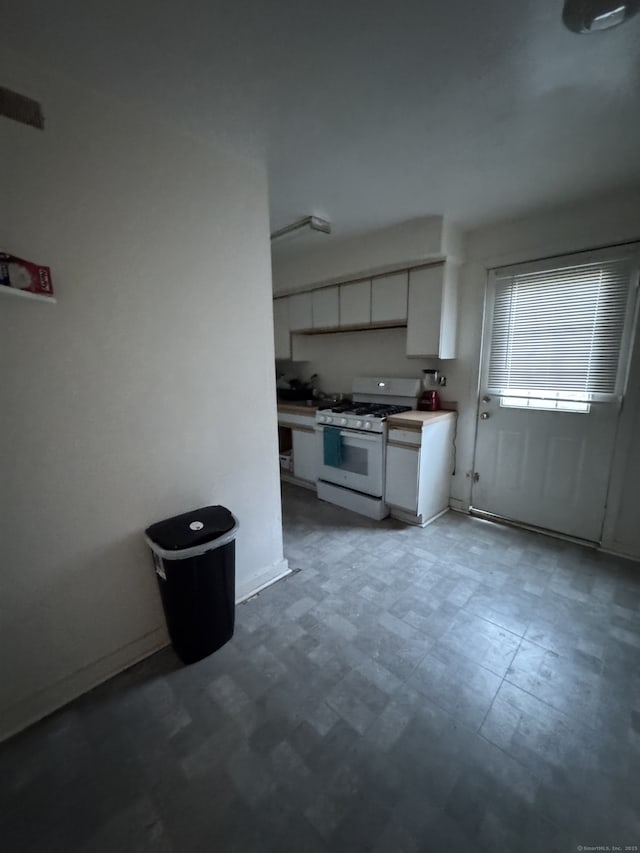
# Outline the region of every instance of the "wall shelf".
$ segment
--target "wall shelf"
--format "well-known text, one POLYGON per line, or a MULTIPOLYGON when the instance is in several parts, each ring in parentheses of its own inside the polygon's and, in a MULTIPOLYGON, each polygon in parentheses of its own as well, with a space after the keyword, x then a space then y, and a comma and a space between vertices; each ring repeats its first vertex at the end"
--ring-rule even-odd
POLYGON ((38 294, 6 286, 0 286, 0 294, 9 294, 27 299, 50 303, 56 303, 57 299, 53 296, 49 296, 42 294, 38 294))

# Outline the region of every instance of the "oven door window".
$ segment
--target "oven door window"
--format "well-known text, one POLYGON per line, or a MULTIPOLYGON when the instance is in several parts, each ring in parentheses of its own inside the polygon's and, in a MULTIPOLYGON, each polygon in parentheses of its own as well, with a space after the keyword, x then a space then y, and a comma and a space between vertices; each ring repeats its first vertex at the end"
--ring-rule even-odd
MULTIPOLYGON (((323 444, 319 449, 321 454, 320 479, 330 483, 359 491, 372 496, 381 497, 383 488, 384 440, 382 435, 369 434, 363 435, 356 432, 341 431, 340 464, 328 464, 329 460, 325 461, 323 444)), ((319 430, 319 439, 322 443, 322 430, 319 430)))
POLYGON ((355 445, 347 441, 343 441, 342 446, 342 459, 340 464, 332 466, 344 471, 363 476, 367 476, 369 468, 369 459, 370 457, 369 448, 355 445))

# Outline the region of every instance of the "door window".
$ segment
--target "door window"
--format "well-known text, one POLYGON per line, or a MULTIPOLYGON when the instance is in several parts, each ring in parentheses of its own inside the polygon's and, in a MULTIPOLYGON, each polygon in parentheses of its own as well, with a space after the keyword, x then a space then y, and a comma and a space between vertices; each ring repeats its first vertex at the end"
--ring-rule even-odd
POLYGON ((589 262, 523 266, 495 271, 490 342, 486 371, 486 387, 500 398, 502 406, 588 413, 593 401, 607 402, 620 399, 624 386, 628 341, 632 325, 633 288, 629 285, 635 280, 635 259, 631 253, 612 253, 590 255, 589 262))

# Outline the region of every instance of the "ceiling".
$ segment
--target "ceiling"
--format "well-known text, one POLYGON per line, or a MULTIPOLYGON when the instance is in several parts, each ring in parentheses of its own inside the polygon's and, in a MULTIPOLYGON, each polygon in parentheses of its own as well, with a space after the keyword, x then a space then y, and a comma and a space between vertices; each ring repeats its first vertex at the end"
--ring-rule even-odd
POLYGON ((331 219, 339 237, 427 214, 443 214, 468 227, 620 188, 640 180, 640 16, 617 30, 583 37, 566 32, 561 23, 562 0, 445 0, 270 0, 47 0, 4 0, 2 41, 93 86, 119 96, 203 136, 212 136, 268 158, 273 229, 312 212, 331 219))

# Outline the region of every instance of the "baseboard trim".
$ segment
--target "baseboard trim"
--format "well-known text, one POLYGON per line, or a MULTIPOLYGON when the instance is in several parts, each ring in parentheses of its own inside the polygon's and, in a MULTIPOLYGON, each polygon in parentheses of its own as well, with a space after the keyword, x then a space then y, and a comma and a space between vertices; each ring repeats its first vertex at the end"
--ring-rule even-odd
MULTIPOLYGON (((32 694, 0 712, 0 743, 52 714, 89 691, 169 645, 166 628, 164 624, 110 654, 89 664, 72 674, 32 694)), ((287 560, 282 559, 253 576, 245 585, 237 589, 236 605, 242 602, 292 573, 287 560)))
POLYGON ((621 558, 626 560, 635 562, 640 564, 640 554, 636 554, 628 552, 617 550, 610 546, 600 546, 598 550, 602 553, 621 558))
POLYGON ((426 520, 422 520, 422 516, 415 516, 414 514, 392 507, 391 508, 391 517, 410 525, 415 526, 420 528, 424 528, 432 523, 447 513, 451 509, 447 506, 446 508, 440 511, 426 520))
POLYGON ((106 656, 95 661, 66 677, 40 690, 0 712, 0 742, 18 733, 53 713, 112 677, 165 647, 169 642, 166 629, 163 625, 106 656))
POLYGON ((507 526, 525 530, 536 533, 596 550, 599 550, 599 543, 594 541, 583 539, 547 529, 509 519, 486 511, 471 507, 469 514, 482 520, 489 521, 507 526))
POLYGON ((449 508, 454 511, 463 513, 468 515, 470 512, 469 504, 460 499, 450 498, 449 508))
POLYGON ((280 477, 281 481, 287 483, 301 487, 313 492, 316 492, 316 483, 309 481, 300 479, 293 476, 284 472, 281 472, 280 477))
POLYGON ((261 572, 257 575, 252 577, 248 584, 248 590, 246 583, 241 591, 237 590, 236 599, 236 604, 240 604, 275 583, 292 574, 292 570, 289 566, 287 559, 282 559, 261 572))

